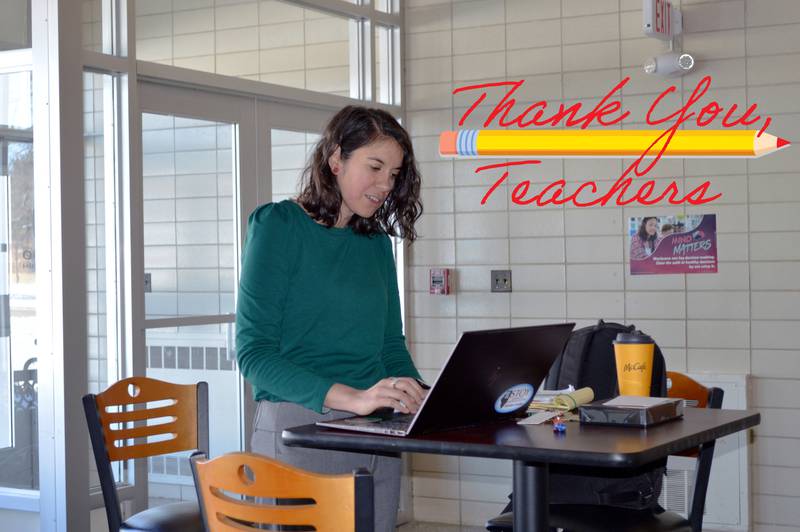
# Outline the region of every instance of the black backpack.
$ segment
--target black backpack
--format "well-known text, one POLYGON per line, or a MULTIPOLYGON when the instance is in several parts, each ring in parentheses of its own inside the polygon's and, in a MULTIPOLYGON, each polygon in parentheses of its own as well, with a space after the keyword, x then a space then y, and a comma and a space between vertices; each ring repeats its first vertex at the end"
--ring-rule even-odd
MULTIPOLYGON (((627 326, 611 322, 606 323, 601 318, 595 326, 586 327, 573 331, 562 353, 552 365, 545 382, 545 389, 552 390, 565 388, 571 384, 576 388, 591 387, 594 392, 595 400, 610 399, 618 394, 616 370, 613 342, 619 332, 629 333, 635 330, 634 324, 627 326)), ((661 351, 657 344, 654 350, 653 373, 650 396, 663 397, 667 395, 665 362, 661 351)))
MULTIPOLYGON (((634 470, 620 470, 616 468, 591 468, 551 464, 549 468, 549 501, 554 504, 593 504, 638 509, 656 507, 661 492, 666 465, 666 458, 634 470)), ((565 388, 571 384, 577 389, 588 386, 594 390, 595 400, 608 399, 618 395, 616 369, 613 342, 619 332, 629 333, 635 330, 635 325, 626 325, 599 320, 597 325, 586 327, 573 331, 563 351, 553 364, 545 381, 545 389, 553 390, 565 388)), ((667 396, 665 362, 661 351, 656 344, 654 351, 653 374, 651 385, 651 396, 667 396)), ((513 500, 504 511, 511 511, 513 500)))
MULTIPOLYGON (((549 479, 550 501, 555 504, 597 504, 639 509, 654 507, 657 503, 662 487, 666 464, 666 458, 634 471, 605 468, 577 468, 555 464, 551 465, 549 479)), ((619 332, 629 333, 635 331, 635 326, 598 320, 597 325, 582 328, 573 332, 564 350, 552 366, 545 382, 545 389, 562 389, 572 384, 576 389, 588 386, 594 390, 595 400, 609 399, 618 395, 617 378, 613 342, 619 332)), ((653 370, 650 395, 660 397, 667 396, 667 381, 664 357, 657 344, 654 349, 653 370)))

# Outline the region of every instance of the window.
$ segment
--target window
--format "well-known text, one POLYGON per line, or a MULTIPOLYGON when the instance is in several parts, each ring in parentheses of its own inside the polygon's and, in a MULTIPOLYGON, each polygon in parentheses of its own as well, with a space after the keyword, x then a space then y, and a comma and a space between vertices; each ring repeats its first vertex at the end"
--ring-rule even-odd
POLYGON ((0 21, 0 51, 22 49, 26 49, 31 47, 31 7, 30 0, 11 0, 2 3, 0 21))
POLYGON ((153 319, 195 315, 216 315, 233 313, 234 275, 234 166, 233 162, 235 125, 195 119, 144 113, 142 117, 143 135, 145 292, 146 318, 153 319))
POLYGON ((0 74, 0 486, 23 489, 38 489, 38 387, 35 351, 36 337, 36 269, 34 240, 33 156, 32 137, 31 72, 0 74))
POLYGON ((137 59, 203 71, 356 98, 361 96, 351 88, 350 78, 359 76, 357 60, 353 60, 353 52, 358 46, 358 20, 302 7, 279 1, 250 1, 212 5, 202 0, 188 0, 180 2, 136 2, 137 59))
POLYGON ((377 102, 394 105, 400 105, 400 51, 399 28, 380 25, 375 25, 375 68, 374 73, 376 85, 376 93, 375 98, 377 102))
POLYGON ((376 10, 386 13, 396 14, 400 12, 399 11, 400 0, 374 0, 376 10))

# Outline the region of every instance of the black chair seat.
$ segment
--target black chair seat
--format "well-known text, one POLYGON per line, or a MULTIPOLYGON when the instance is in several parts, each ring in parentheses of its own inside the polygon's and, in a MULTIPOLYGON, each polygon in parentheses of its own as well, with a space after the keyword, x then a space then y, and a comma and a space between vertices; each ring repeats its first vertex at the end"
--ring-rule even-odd
MULTIPOLYGON (((589 505, 550 505, 550 527, 562 528, 570 532, 692 532, 690 523, 680 515, 670 511, 638 510, 631 510, 620 508, 589 505)), ((487 521, 486 528, 491 532, 513 532, 513 515, 510 511, 487 521)))
POLYGON ((676 513, 662 510, 633 510, 620 508, 588 505, 550 505, 550 524, 554 526, 576 532, 692 532, 689 521, 676 513))
POLYGON ((196 502, 180 502, 149 508, 132 516, 123 523, 120 530, 125 531, 170 532, 203 532, 204 529, 199 507, 196 502))

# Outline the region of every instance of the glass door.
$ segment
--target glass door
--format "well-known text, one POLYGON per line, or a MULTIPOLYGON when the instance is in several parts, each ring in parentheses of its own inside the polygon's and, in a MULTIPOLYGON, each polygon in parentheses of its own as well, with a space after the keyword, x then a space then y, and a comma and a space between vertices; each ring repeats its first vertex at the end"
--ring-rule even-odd
MULTIPOLYGON (((244 448, 247 436, 244 422, 244 401, 249 399, 237 369, 234 343, 235 299, 244 216, 255 207, 255 156, 254 100, 157 85, 140 84, 142 137, 141 232, 131 238, 140 242, 139 290, 143 298, 143 315, 138 318, 144 333, 143 360, 137 362, 148 377, 178 383, 208 382, 209 389, 210 455, 215 456, 244 448)), ((146 466, 148 507, 165 503, 195 498, 188 452, 150 458, 146 466)))
MULTIPOLYGON (((130 193, 138 199, 140 221, 132 217, 131 250, 134 297, 138 291, 140 304, 133 298, 134 373, 169 381, 187 383, 203 380, 209 383, 211 456, 249 447, 255 406, 249 389, 237 370, 234 341, 235 305, 241 250, 248 216, 258 205, 295 196, 306 161, 327 122, 341 106, 316 108, 154 84, 140 82, 141 136, 141 188, 130 193), (136 349, 136 333, 143 333, 136 349)), ((144 469, 136 471, 136 501, 151 506, 195 497, 187 453, 151 458, 144 469), (146 486, 146 500, 140 500, 142 485, 146 486)), ((401 520, 410 510, 410 490, 407 477, 401 505, 401 520)))
POLYGON ((34 250, 34 216, 31 81, 31 71, 0 73, 0 489, 7 494, 17 490, 39 490, 38 429, 38 392, 36 346, 36 274, 34 250))

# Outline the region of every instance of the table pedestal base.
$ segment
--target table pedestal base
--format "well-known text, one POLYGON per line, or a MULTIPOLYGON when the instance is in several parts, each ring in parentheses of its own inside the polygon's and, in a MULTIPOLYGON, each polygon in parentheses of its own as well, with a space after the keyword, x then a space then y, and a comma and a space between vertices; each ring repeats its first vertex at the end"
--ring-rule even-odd
POLYGON ((548 465, 544 463, 535 463, 513 460, 513 491, 514 495, 513 508, 513 530, 529 532, 549 532, 548 477, 548 465))

